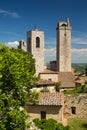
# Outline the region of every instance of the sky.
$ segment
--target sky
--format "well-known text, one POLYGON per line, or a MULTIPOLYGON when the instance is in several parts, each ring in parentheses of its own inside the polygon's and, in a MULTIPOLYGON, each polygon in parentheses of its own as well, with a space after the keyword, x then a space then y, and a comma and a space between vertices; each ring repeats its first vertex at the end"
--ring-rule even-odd
POLYGON ((51 60, 55 60, 56 58, 56 31, 57 23, 60 21, 66 21, 68 17, 69 18, 72 29, 72 40, 71 45, 72 59, 72 63, 87 63, 87 0, 0 0, 0 42, 4 44, 6 43, 9 47, 16 47, 18 46, 18 42, 22 39, 27 40, 27 31, 29 31, 35 29, 35 27, 39 30, 40 30, 44 31, 45 43, 45 58, 47 62, 51 60))

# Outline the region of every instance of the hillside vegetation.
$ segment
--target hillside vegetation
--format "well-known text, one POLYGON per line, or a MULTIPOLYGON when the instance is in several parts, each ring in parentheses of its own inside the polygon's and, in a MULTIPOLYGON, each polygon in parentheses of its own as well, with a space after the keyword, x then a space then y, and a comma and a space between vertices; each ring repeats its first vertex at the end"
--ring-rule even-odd
POLYGON ((71 128, 73 130, 87 130, 87 119, 83 119, 73 118, 68 120, 68 124, 71 128))
POLYGON ((73 67, 76 73, 80 73, 84 74, 85 72, 86 67, 87 69, 87 63, 73 63, 72 65, 72 69, 73 67))

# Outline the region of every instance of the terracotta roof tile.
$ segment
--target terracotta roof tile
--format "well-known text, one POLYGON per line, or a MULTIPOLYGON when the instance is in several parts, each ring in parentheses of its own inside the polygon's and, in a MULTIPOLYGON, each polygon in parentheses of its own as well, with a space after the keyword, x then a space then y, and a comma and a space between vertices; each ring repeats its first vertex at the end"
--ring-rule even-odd
POLYGON ((59 72, 58 77, 58 78, 61 83, 61 87, 64 88, 71 88, 75 87, 75 79, 74 75, 70 72, 59 72))
POLYGON ((42 92, 41 94, 40 92, 39 105, 54 105, 59 106, 64 104, 64 97, 63 93, 53 92, 55 93, 46 92, 42 92))

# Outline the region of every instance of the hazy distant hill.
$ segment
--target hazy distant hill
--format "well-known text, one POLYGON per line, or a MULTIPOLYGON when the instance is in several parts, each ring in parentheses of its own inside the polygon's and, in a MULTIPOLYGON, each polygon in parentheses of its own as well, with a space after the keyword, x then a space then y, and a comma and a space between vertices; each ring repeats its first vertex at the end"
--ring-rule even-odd
POLYGON ((74 71, 80 73, 85 73, 85 69, 87 68, 87 63, 72 63, 72 67, 76 70, 74 71))

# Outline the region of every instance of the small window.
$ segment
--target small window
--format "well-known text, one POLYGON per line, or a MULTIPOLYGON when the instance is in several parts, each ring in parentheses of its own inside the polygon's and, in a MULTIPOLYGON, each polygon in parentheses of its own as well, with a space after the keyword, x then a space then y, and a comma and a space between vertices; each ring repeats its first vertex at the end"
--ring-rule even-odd
POLYGON ((64 35, 66 38, 66 33, 64 35))
POLYGON ((41 119, 46 119, 46 111, 41 111, 41 119))
POLYGON ((61 26, 66 27, 66 24, 62 24, 61 26))
POLYGON ((52 81, 51 77, 50 79, 49 77, 48 81, 52 81))
POLYGON ((76 114, 76 107, 71 107, 71 110, 72 114, 76 114))
POLYGON ((38 37, 36 37, 36 48, 40 48, 40 38, 38 37))

